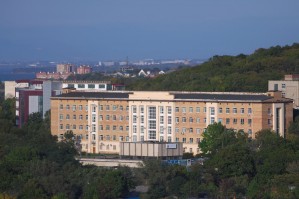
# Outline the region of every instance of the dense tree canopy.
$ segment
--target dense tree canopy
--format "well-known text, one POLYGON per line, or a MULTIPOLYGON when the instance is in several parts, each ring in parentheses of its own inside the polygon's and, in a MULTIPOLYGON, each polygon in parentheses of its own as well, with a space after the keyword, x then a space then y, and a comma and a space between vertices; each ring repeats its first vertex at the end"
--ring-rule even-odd
POLYGON ((286 74, 299 73, 299 44, 296 43, 291 46, 287 46, 283 47, 277 46, 266 49, 259 49, 250 55, 241 54, 237 56, 215 56, 211 58, 206 62, 198 66, 190 68, 182 69, 166 75, 160 76, 154 79, 144 79, 134 82, 126 87, 130 90, 162 90, 185 91, 237 91, 260 92, 267 92, 268 80, 277 80, 282 78, 286 74))

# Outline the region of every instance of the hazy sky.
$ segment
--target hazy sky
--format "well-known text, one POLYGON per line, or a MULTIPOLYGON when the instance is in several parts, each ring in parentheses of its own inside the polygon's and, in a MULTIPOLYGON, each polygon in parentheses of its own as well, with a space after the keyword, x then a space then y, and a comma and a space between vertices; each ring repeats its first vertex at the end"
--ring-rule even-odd
POLYGON ((290 45, 295 42, 299 42, 299 0, 155 0, 0 0, 0 60, 55 60, 59 61, 70 60, 123 60, 128 56, 130 60, 149 58, 163 59, 172 58, 209 58, 210 56, 227 54, 232 55, 243 53, 248 54, 261 47, 265 48, 277 45, 290 45))

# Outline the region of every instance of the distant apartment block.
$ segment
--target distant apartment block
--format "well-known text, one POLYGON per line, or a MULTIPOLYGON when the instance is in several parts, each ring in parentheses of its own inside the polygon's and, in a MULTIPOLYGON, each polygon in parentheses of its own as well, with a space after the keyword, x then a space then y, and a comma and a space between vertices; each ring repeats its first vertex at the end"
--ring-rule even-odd
POLYGON ((57 64, 56 68, 56 72, 59 73, 71 73, 75 72, 76 67, 74 65, 70 64, 57 64))
POLYGON ((228 128, 247 133, 249 137, 255 138, 257 132, 262 129, 271 129, 281 136, 285 136, 285 132, 293 116, 293 103, 291 99, 282 98, 280 92, 270 92, 266 94, 246 93, 215 93, 193 92, 144 92, 140 91, 132 92, 125 91, 121 92, 117 91, 103 92, 76 92, 63 93, 62 95, 51 97, 51 133, 61 139, 66 131, 72 130, 76 136, 81 142, 82 150, 91 153, 120 153, 120 142, 143 142, 147 141, 164 142, 183 142, 183 147, 185 152, 190 152, 195 154, 200 152, 198 145, 207 126, 216 122, 220 122, 228 128))
POLYGON ((92 72, 92 68, 90 66, 86 66, 85 65, 77 67, 77 74, 87 74, 92 72))
POLYGON ((298 109, 299 107, 299 74, 293 74, 289 75, 285 75, 284 80, 269 80, 268 83, 268 90, 279 91, 281 91, 282 95, 282 97, 289 98, 294 100, 294 108, 298 109))
POLYGON ((66 80, 69 76, 77 73, 78 74, 87 74, 92 72, 92 68, 89 66, 82 65, 82 66, 77 67, 71 64, 57 64, 56 68, 56 72, 42 72, 36 73, 36 78, 44 80, 44 79, 51 80, 66 80))

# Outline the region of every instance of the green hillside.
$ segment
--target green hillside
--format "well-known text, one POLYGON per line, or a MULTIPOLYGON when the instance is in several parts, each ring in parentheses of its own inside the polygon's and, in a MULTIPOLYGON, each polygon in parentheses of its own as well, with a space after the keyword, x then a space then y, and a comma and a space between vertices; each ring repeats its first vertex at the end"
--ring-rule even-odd
POLYGON ((299 43, 295 43, 291 46, 285 46, 283 47, 277 46, 266 49, 260 48, 250 55, 241 54, 237 56, 215 56, 211 58, 207 62, 195 67, 183 69, 166 75, 160 76, 154 79, 142 79, 127 85, 127 90, 152 90, 193 91, 237 91, 260 92, 267 92, 268 80, 275 80, 282 79, 285 74, 299 73, 299 43))

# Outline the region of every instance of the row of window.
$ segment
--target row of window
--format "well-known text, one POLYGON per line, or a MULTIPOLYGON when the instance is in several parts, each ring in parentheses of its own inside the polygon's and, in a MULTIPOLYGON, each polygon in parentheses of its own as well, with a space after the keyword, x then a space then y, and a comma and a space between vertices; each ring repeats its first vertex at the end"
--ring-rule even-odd
MULTIPOLYGON (((194 138, 189 138, 188 143, 192 144, 193 142, 194 144, 194 138)), ((185 143, 187 143, 187 138, 182 138, 182 142, 185 143)), ((200 138, 196 138, 196 142, 197 144, 200 143, 200 138)), ((180 139, 178 138, 176 138, 176 142, 180 142, 180 139)))
MULTIPOLYGON (((167 114, 172 114, 172 107, 168 106, 167 107, 161 106, 160 107, 159 105, 158 110, 160 114, 164 114, 166 108, 167 114)), ((132 108, 132 113, 135 114, 137 113, 137 106, 133 105, 132 108)), ((140 106, 139 107, 139 113, 142 114, 144 113, 144 106, 142 105, 140 106)), ((149 107, 149 112, 151 109, 151 107, 149 107)), ((156 110, 156 107, 152 107, 155 108, 156 110)))
MULTIPOLYGON (((114 125, 110 127, 110 125, 106 125, 105 128, 105 130, 122 131, 124 131, 125 128, 125 131, 129 131, 129 126, 118 126, 118 127, 114 125)), ((65 126, 65 130, 75 130, 77 129, 77 125, 76 124, 70 125, 71 124, 66 124, 65 126)), ((78 125, 78 129, 80 130, 84 130, 84 128, 87 132, 89 129, 89 125, 78 125)), ((99 131, 103 131, 104 130, 104 126, 103 125, 99 125, 99 131)), ((60 124, 59 127, 60 130, 64 130, 64 125, 62 124, 60 124)), ((92 127, 91 131, 93 132, 96 132, 95 126, 93 124, 92 127)))
MULTIPOLYGON (((125 116, 121 115, 117 116, 118 115, 106 115, 105 118, 105 120, 109 121, 110 119, 114 121, 119 120, 119 121, 123 121, 125 118, 128 122, 129 118, 129 116, 125 116)), ((86 121, 87 119, 88 121, 88 115, 79 115, 78 118, 79 120, 83 120, 84 117, 86 121)), ((67 120, 71 119, 71 115, 70 114, 66 114, 65 117, 66 121, 67 120)), ((104 120, 104 116, 103 115, 99 115, 99 120, 102 121, 104 120)), ((92 122, 96 122, 96 118, 95 115, 92 115, 92 122)), ((77 119, 77 115, 73 114, 72 117, 73 120, 76 120, 77 119)), ((62 114, 60 114, 59 119, 62 120, 64 119, 64 115, 62 114)))
MULTIPOLYGON (((233 107, 231 111, 231 108, 225 108, 225 112, 225 113, 229 114, 232 111, 232 113, 238 113, 238 109, 233 107)), ((210 114, 213 115, 215 114, 215 109, 214 107, 210 107, 210 114)), ((181 112, 183 113, 187 113, 187 107, 181 107, 181 112)), ((241 114, 245 114, 245 108, 239 108, 239 111, 241 114)), ((201 111, 201 107, 196 107, 195 110, 196 113, 200 113, 201 111)), ((188 111, 190 112, 188 113, 192 113, 194 112, 194 108, 193 107, 189 107, 188 111)), ((218 113, 223 113, 224 111, 224 110, 221 106, 219 109, 218 107, 218 113)), ((248 114, 252 114, 252 108, 248 108, 247 111, 248 114)), ((180 112, 180 107, 176 107, 175 110, 175 112, 180 112)), ((207 109, 206 107, 203 107, 203 112, 206 113, 207 109)))
MULTIPOLYGON (((99 111, 103 111, 105 109, 107 111, 111 110, 115 111, 118 110, 123 111, 124 109, 125 108, 121 105, 99 105, 99 111)), ((85 111, 88 111, 88 105, 82 106, 84 105, 65 105, 65 109, 68 110, 74 110, 72 111, 78 110, 82 111, 84 107, 85 111)), ((95 104, 93 107, 92 105, 92 112, 95 112, 97 107, 95 104)), ((62 104, 60 104, 59 109, 62 110, 64 109, 64 105, 62 104)), ((128 111, 129 110, 129 106, 126 106, 126 111, 128 111)))

